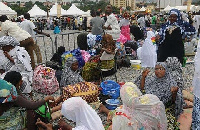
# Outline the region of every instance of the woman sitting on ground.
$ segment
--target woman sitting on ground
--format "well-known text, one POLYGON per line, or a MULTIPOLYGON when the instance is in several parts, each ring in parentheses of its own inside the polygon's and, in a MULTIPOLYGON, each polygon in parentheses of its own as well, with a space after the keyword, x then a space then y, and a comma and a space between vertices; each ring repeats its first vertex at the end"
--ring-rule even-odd
POLYGON ((123 105, 119 107, 115 110, 113 111, 109 111, 105 106, 101 105, 100 108, 100 112, 104 112, 108 115, 107 119, 108 121, 108 125, 107 129, 110 130, 144 130, 142 129, 149 130, 166 130, 167 128, 167 119, 165 113, 165 109, 164 105, 159 99, 157 96, 151 94, 147 94, 143 95, 142 94, 139 89, 136 85, 130 82, 123 85, 120 91, 120 96, 122 100, 123 105), (112 125, 109 124, 110 122, 112 125))
POLYGON ((26 50, 22 47, 19 46, 20 44, 14 37, 10 36, 4 36, 0 38, 0 45, 1 49, 3 52, 3 54, 1 54, 1 58, 2 58, 0 62, 1 66, 5 73, 4 72, 1 76, 2 79, 6 74, 7 72, 11 71, 15 71, 20 72, 21 76, 22 74, 23 83, 21 87, 22 94, 23 93, 30 93, 31 97, 32 96, 31 91, 32 91, 31 86, 33 73, 31 65, 31 60, 29 55, 26 50))
POLYGON ((91 58, 90 62, 87 62, 83 68, 82 75, 83 79, 87 81, 91 81, 94 80, 94 76, 97 80, 98 78, 96 77, 99 77, 100 73, 97 68, 98 63, 100 62, 100 68, 103 69, 108 69, 108 70, 113 68, 114 66, 114 60, 116 45, 115 47, 115 42, 112 37, 112 36, 108 34, 104 34, 102 40, 102 48, 100 54, 96 56, 91 58))
POLYGON ((77 57, 71 56, 73 57, 69 57, 66 61, 61 78, 60 87, 64 87, 68 85, 73 85, 80 82, 84 81, 80 74, 79 75, 79 71, 78 60, 75 58, 77 57))
MULTIPOLYGON (((17 93, 19 86, 21 86, 22 82, 22 78, 17 77, 17 79, 20 79, 18 83, 16 81, 16 87, 4 80, 0 79, 0 119, 1 117, 0 124, 0 128, 1 130, 10 129, 21 129, 25 128, 24 123, 24 114, 23 116, 19 109, 21 107, 25 108, 29 110, 34 110, 38 108, 50 100, 54 101, 54 99, 52 96, 48 96, 43 99, 36 102, 31 101, 27 100, 23 97, 17 93)), ((31 130, 35 130, 34 124, 27 124, 28 129, 31 130)), ((28 118, 30 116, 29 114, 28 118)), ((6 79, 8 79, 7 77, 6 79)))
MULTIPOLYGON (((67 99, 62 105, 62 107, 61 112, 63 116, 69 120, 76 122, 76 127, 74 128, 62 120, 59 123, 59 125, 60 129, 65 130, 104 130, 104 128, 102 122, 100 118, 93 108, 87 104, 87 102, 80 97, 74 97, 67 99)), ((39 128, 43 128, 49 130, 53 130, 52 125, 43 123, 42 121, 38 120, 37 124, 39 128)))
POLYGON ((177 86, 177 82, 175 80, 171 75, 165 62, 157 62, 156 66, 155 67, 155 76, 148 76, 148 73, 151 72, 147 69, 143 71, 142 76, 141 76, 136 80, 136 84, 141 87, 140 88, 143 93, 149 94, 153 94, 157 96, 164 104, 167 109, 167 114, 169 121, 174 120, 172 123, 174 125, 171 127, 178 127, 176 123, 176 118, 177 120, 179 116, 183 111, 183 104, 182 89, 179 89, 179 86, 177 86))

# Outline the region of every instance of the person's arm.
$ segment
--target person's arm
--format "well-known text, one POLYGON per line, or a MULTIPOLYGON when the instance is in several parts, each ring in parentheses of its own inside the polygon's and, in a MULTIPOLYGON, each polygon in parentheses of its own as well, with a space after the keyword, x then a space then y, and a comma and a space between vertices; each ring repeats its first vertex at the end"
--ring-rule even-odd
POLYGON ((109 54, 115 54, 115 53, 107 49, 103 48, 102 49, 102 50, 109 54))
POLYGON ((59 126, 61 129, 62 130, 72 130, 72 127, 61 118, 59 121, 59 126))
POLYGON ((7 51, 2 52, 4 53, 5 57, 6 57, 13 63, 15 63, 13 58, 9 55, 7 51))
POLYGON ((176 100, 177 93, 179 88, 177 87, 172 87, 171 89, 172 97, 172 101, 175 102, 176 100))
POLYGON ((50 37, 50 34, 49 34, 42 32, 35 28, 36 29, 33 29, 36 33, 46 35, 48 37, 50 37))
POLYGON ((145 79, 148 74, 150 71, 147 69, 142 72, 142 76, 140 86, 141 90, 144 90, 145 83, 145 79))
POLYGON ((35 110, 36 109, 44 104, 46 104, 44 103, 50 100, 54 100, 53 97, 49 96, 45 97, 46 98, 35 102, 34 101, 30 101, 21 96, 18 96, 14 103, 14 105, 16 105, 20 107, 25 107, 23 108, 35 110))

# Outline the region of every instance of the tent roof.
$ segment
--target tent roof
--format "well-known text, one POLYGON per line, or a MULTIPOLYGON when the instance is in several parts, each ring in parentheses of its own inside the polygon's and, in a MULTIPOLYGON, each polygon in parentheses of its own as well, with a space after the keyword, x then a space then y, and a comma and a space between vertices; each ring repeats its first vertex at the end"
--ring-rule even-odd
POLYGON ((91 16, 90 13, 91 10, 89 10, 86 12, 85 13, 84 15, 81 16, 86 17, 90 17, 91 16))
POLYGON ((6 5, 4 3, 0 2, 0 15, 17 15, 17 12, 16 12, 6 5))
MULTIPOLYGON (((57 5, 59 4, 55 3, 55 6, 54 4, 50 10, 49 15, 52 16, 57 16, 57 5)), ((65 11, 62 7, 61 10, 61 15, 67 15, 66 13, 66 9, 65 11)))
POLYGON ((197 13, 200 9, 200 6, 197 6, 196 9, 197 13))
POLYGON ((87 14, 87 13, 83 11, 78 8, 73 4, 72 5, 69 9, 68 9, 66 14, 69 15, 73 15, 77 16, 78 15, 82 15, 87 14))
POLYGON ((146 11, 145 7, 144 6, 138 11, 146 11))
POLYGON ((169 11, 173 8, 168 5, 169 6, 165 7, 164 11, 169 11))
POLYGON ((44 10, 40 9, 36 4, 32 7, 32 9, 27 12, 31 15, 29 16, 33 17, 46 16, 47 14, 44 10))

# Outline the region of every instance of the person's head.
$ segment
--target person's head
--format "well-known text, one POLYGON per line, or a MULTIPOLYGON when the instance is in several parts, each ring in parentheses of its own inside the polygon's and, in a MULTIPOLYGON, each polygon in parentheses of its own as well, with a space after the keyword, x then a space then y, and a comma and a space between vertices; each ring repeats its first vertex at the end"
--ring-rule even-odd
POLYGON ((65 47, 64 46, 60 46, 59 48, 58 46, 58 52, 59 54, 63 54, 65 51, 65 47))
POLYGON ((20 44, 14 37, 10 36, 4 36, 0 38, 0 46, 3 51, 5 51, 9 52, 11 50, 16 46, 20 45, 20 44))
POLYGON ((172 23, 182 20, 181 14, 179 10, 175 9, 171 9, 173 10, 170 10, 169 15, 169 21, 172 23))
POLYGON ((105 9, 105 13, 108 15, 110 15, 112 12, 112 5, 107 5, 105 9))
POLYGON ((123 16, 126 20, 127 19, 130 17, 128 13, 126 12, 124 12, 123 16))
POLYGON ((100 13, 100 11, 96 11, 96 16, 100 16, 101 11, 100 13))
POLYGON ((115 41, 113 40, 112 35, 108 34, 104 34, 106 35, 103 35, 102 40, 103 45, 115 45, 115 41))
POLYGON ((78 70, 79 67, 78 60, 73 56, 69 57, 68 57, 65 64, 65 68, 66 67, 72 68, 70 69, 74 71, 78 70))
POLYGON ((8 17, 5 15, 1 15, 0 17, 0 21, 2 22, 6 22, 4 21, 8 20, 8 17))
POLYGON ((17 95, 17 91, 15 87, 15 86, 8 82, 4 80, 0 79, 0 87, 1 85, 0 90, 0 105, 5 103, 12 102, 16 99, 18 94, 17 95))
POLYGON ((104 128, 102 124, 102 122, 100 118, 93 108, 89 105, 88 106, 87 102, 80 97, 71 97, 63 102, 61 110, 62 115, 63 115, 69 120, 73 120, 71 121, 76 122, 77 125, 81 123, 84 126, 88 129, 91 130, 103 130, 104 128))
POLYGON ((163 78, 165 76, 166 72, 167 66, 165 62, 157 62, 155 68, 155 74, 157 78, 163 78))
POLYGON ((9 71, 11 72, 7 72, 4 78, 4 80, 14 85, 17 89, 18 91, 20 88, 20 87, 22 84, 23 83, 22 76, 19 72, 13 71, 9 71))
POLYGON ((24 16, 25 19, 30 20, 30 14, 29 13, 25 13, 24 16))

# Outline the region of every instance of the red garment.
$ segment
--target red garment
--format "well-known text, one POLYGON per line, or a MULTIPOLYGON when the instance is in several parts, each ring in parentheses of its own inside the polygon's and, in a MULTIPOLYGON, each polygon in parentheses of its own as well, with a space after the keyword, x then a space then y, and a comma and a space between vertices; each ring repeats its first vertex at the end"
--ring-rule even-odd
POLYGON ((121 34, 127 38, 127 40, 131 40, 130 35, 130 29, 129 25, 125 25, 127 26, 122 26, 121 29, 121 34))

